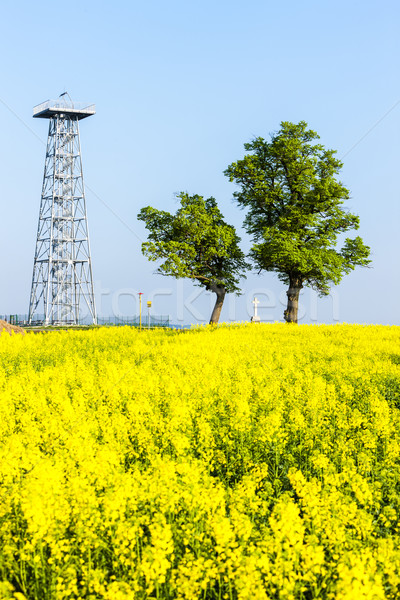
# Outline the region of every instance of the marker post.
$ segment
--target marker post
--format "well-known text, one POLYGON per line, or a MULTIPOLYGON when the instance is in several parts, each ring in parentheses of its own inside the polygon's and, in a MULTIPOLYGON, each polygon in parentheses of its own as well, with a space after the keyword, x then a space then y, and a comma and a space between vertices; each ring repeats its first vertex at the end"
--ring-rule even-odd
POLYGON ((150 309, 152 305, 152 302, 151 301, 147 301, 148 313, 148 330, 150 327, 150 309))
POLYGON ((139 329, 141 332, 142 324, 142 297, 143 293, 140 292, 138 293, 139 297, 139 329))

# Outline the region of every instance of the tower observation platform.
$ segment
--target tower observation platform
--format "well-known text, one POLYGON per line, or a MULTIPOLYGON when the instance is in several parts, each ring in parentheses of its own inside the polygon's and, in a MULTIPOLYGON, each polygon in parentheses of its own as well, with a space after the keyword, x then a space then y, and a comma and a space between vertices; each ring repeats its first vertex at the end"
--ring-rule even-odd
POLYGON ((79 121, 96 113, 94 104, 88 104, 80 102, 74 102, 69 99, 67 100, 64 95, 56 100, 48 100, 38 105, 33 108, 33 118, 45 118, 50 119, 58 115, 64 115, 73 117, 79 121))

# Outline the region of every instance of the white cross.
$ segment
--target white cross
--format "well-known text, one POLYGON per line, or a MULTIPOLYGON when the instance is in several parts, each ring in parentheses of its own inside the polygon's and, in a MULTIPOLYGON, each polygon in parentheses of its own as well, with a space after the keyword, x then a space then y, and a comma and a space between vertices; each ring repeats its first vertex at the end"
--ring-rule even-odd
POLYGON ((257 317, 257 307, 260 302, 255 296, 253 303, 252 301, 252 303, 254 306, 254 317, 257 317))

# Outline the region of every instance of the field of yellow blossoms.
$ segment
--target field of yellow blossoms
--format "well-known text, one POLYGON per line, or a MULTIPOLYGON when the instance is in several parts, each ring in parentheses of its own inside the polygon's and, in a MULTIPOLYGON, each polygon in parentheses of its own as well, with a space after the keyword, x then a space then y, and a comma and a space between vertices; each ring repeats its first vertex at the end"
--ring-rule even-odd
POLYGON ((250 324, 176 332, 169 330, 140 331, 126 327, 0 337, 0 537, 0 599, 34 600, 91 599, 284 600, 305 599, 372 600, 400 598, 400 328, 377 326, 304 326, 250 324))

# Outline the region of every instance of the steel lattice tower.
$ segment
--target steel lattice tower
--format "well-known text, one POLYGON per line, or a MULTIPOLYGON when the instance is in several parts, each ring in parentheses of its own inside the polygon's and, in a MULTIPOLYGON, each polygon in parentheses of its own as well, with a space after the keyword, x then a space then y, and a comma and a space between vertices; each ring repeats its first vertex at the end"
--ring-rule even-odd
POLYGON ((33 117, 49 119, 49 127, 34 264, 29 311, 29 323, 39 321, 46 325, 54 324, 71 325, 79 323, 81 310, 86 307, 91 322, 96 323, 96 312, 94 294, 83 176, 82 169, 79 127, 79 120, 95 114, 95 106, 73 103, 68 94, 64 93, 56 101, 48 101, 33 108, 33 117), (43 307, 44 316, 38 316, 38 306, 43 307))

